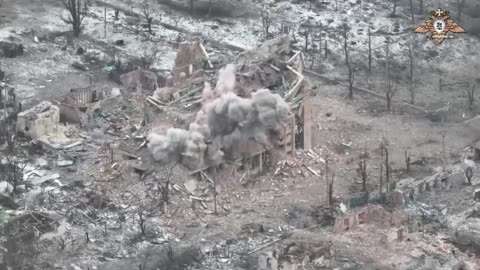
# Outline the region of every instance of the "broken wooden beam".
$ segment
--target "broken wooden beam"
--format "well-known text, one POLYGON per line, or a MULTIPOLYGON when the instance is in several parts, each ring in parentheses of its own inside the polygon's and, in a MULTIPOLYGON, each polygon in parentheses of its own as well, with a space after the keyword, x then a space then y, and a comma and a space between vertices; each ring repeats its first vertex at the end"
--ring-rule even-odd
POLYGON ((304 79, 304 76, 291 67, 287 65, 287 68, 295 74, 298 78, 296 83, 292 89, 288 92, 287 93, 284 98, 287 101, 296 96, 304 79))
POLYGON ((320 176, 321 175, 310 167, 305 165, 303 166, 309 171, 316 176, 320 176))
POLYGON ((177 103, 182 101, 186 99, 190 96, 199 92, 203 89, 201 88, 194 88, 185 94, 172 101, 168 103, 168 106, 170 106, 177 103))
POLYGON ((292 62, 294 60, 300 55, 301 51, 297 51, 299 52, 295 52, 295 53, 287 62, 288 64, 292 62))
POLYGON ((209 177, 204 171, 201 171, 201 175, 205 178, 211 183, 214 184, 214 180, 209 177))
POLYGON ((209 56, 205 48, 202 43, 199 43, 199 47, 200 47, 203 53, 207 60, 209 67, 209 68, 213 69, 213 66, 209 58, 209 56))
POLYGON ((160 105, 164 106, 167 105, 163 102, 157 99, 152 96, 147 96, 147 98, 151 99, 151 100, 160 105))
POLYGON ((281 71, 279 68, 271 64, 269 64, 270 67, 276 71, 279 72, 281 71))
POLYGON ((147 102, 156 107, 161 111, 163 112, 164 110, 161 106, 156 103, 148 97, 146 98, 147 102))

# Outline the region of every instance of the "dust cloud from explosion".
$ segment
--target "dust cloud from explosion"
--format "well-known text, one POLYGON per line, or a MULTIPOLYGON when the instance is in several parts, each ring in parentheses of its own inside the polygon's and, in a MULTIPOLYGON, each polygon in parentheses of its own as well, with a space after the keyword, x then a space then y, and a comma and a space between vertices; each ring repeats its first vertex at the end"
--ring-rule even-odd
POLYGON ((219 161, 227 154, 238 152, 249 140, 253 140, 267 148, 272 146, 271 134, 279 133, 287 123, 289 112, 289 106, 280 95, 271 93, 269 89, 261 89, 253 93, 250 98, 243 98, 236 95, 234 91, 236 82, 235 72, 237 68, 232 63, 220 70, 216 87, 212 90, 210 84, 206 82, 202 94, 202 108, 198 113, 194 122, 190 124, 188 130, 173 128, 168 129, 165 134, 149 133, 148 138, 148 148, 151 152, 155 160, 163 162, 179 162, 192 169, 202 165, 219 161))

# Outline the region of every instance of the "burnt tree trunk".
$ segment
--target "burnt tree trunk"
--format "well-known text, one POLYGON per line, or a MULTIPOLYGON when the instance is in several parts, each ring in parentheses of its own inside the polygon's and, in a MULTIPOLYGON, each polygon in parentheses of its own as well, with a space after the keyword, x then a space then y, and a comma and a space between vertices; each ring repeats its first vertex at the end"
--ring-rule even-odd
POLYGON ((406 168, 406 172, 409 173, 410 171, 410 167, 411 159, 409 155, 407 150, 405 150, 404 154, 405 158, 406 168))
POLYGON ((369 26, 368 33, 368 71, 371 72, 372 62, 372 55, 371 38, 371 30, 369 26))
POLYGON ((389 156, 389 150, 387 145, 384 145, 385 157, 385 167, 386 185, 387 186, 386 191, 389 192, 390 190, 390 169, 389 156))
POLYGON ((473 111, 473 107, 475 100, 475 92, 476 88, 474 83, 470 89, 467 89, 467 93, 468 101, 469 110, 473 111))
POLYGON ((349 63, 349 59, 348 42, 348 27, 345 23, 343 26, 343 31, 342 33, 344 41, 343 47, 345 56, 345 62, 348 67, 349 63))
POLYGON ((457 0, 457 5, 458 21, 460 22, 462 21, 462 17, 463 9, 465 2, 465 0, 457 0))
POLYGON ((393 8, 391 16, 394 17, 396 16, 397 2, 399 0, 393 0, 393 8))
POLYGON ((413 0, 409 0, 410 14, 412 23, 414 23, 414 13, 413 4, 413 0))
POLYGON ((65 8, 68 10, 70 17, 64 21, 72 25, 73 33, 75 37, 78 37, 81 32, 81 28, 83 20, 85 15, 83 11, 82 10, 82 0, 64 0, 65 8))
POLYGON ((325 53, 324 58, 327 59, 328 53, 328 44, 327 40, 325 40, 324 53, 324 55, 325 53))
POLYGON ((148 31, 150 35, 151 33, 152 35, 152 23, 153 19, 154 18, 151 17, 147 18, 148 31))
POLYGON ((353 69, 353 68, 350 63, 348 66, 349 80, 349 93, 348 95, 349 99, 353 99, 353 93, 354 87, 355 75, 353 69))
POLYGON ((414 76, 414 58, 413 43, 412 41, 408 48, 410 72, 410 78, 409 76, 410 82, 409 90, 410 94, 410 103, 413 104, 414 104, 415 95, 414 76))

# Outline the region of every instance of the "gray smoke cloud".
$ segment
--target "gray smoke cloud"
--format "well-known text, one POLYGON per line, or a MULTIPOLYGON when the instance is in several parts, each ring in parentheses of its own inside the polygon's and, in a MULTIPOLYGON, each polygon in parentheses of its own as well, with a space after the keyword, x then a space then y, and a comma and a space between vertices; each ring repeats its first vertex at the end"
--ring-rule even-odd
POLYGON ((288 105, 280 95, 271 93, 269 89, 261 89, 254 92, 250 98, 241 98, 234 93, 235 87, 235 65, 229 64, 219 71, 219 77, 215 89, 212 90, 210 85, 206 82, 202 97, 202 108, 198 113, 194 122, 190 124, 188 130, 172 128, 167 130, 165 135, 151 133, 148 137, 148 148, 152 153, 155 160, 165 162, 177 161, 192 169, 204 165, 220 161, 227 154, 231 156, 240 151, 240 148, 252 140, 265 147, 272 147, 272 134, 280 134, 288 120, 289 110, 288 105))

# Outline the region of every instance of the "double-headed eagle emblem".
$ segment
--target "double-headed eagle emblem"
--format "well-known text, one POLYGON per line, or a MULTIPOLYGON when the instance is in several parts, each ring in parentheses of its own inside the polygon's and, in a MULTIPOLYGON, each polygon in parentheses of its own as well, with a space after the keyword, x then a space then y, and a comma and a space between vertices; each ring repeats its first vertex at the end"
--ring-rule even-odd
POLYGON ((429 35, 427 35, 427 38, 435 39, 438 43, 442 43, 444 39, 449 39, 453 38, 453 35, 449 35, 448 32, 457 33, 463 33, 466 31, 461 27, 457 23, 450 19, 449 12, 445 10, 439 9, 435 11, 432 11, 428 20, 427 20, 414 31, 417 33, 432 33, 429 35))

